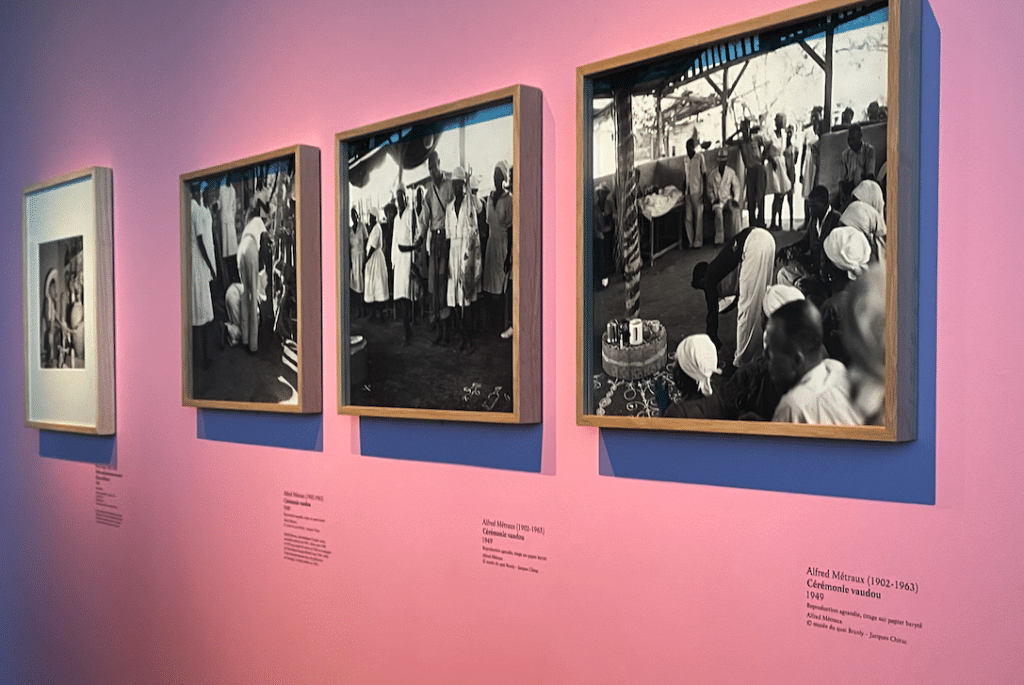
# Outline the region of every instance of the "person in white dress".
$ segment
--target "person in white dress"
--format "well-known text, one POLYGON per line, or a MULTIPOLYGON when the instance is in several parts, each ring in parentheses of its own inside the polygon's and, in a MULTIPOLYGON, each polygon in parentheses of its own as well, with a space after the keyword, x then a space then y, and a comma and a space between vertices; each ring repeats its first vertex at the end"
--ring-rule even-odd
POLYGON ((366 246, 368 235, 365 223, 360 218, 357 209, 353 206, 351 213, 350 258, 350 297, 355 317, 360 318, 365 315, 365 304, 363 298, 363 294, 365 286, 364 277, 364 269, 366 246))
POLYGON ((786 115, 779 113, 774 117, 775 128, 763 134, 766 145, 764 152, 764 162, 767 181, 765 195, 773 195, 770 230, 781 230, 781 218, 784 201, 792 186, 786 168, 784 153, 786 146, 786 115))
POLYGON ((191 206, 192 247, 191 251, 192 291, 193 361, 198 361, 204 369, 212 363, 209 352, 209 324, 213 321, 214 317, 210 283, 217 272, 212 258, 214 254, 213 247, 212 214, 203 202, 208 185, 205 181, 200 184, 193 184, 191 206))
POLYGON ((366 259, 364 275, 364 299, 371 307, 371 319, 382 319, 381 304, 390 300, 390 294, 388 282, 388 270, 383 250, 383 234, 381 226, 378 222, 380 212, 379 208, 371 208, 371 213, 369 234, 366 245, 366 259))

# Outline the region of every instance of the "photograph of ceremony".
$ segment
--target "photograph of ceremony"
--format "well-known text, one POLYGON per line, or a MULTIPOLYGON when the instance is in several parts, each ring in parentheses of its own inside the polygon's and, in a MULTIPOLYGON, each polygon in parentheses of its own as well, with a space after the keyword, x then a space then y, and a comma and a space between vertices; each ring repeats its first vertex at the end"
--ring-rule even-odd
POLYGON ((203 176, 182 178, 188 197, 183 218, 183 238, 188 246, 189 279, 185 282, 189 343, 185 350, 191 376, 192 400, 287 405, 298 405, 298 298, 296 284, 296 154, 239 166, 203 176))
POLYGON ((591 76, 590 161, 583 241, 585 318, 582 347, 589 360, 582 411, 589 415, 861 426, 881 425, 885 416, 887 247, 888 195, 890 35, 888 3, 850 4, 799 20, 721 39, 613 70, 597 71, 591 76))
POLYGON ((339 241, 344 272, 340 275, 341 333, 347 343, 342 406, 462 411, 495 414, 512 412, 516 404, 513 353, 518 333, 514 308, 515 207, 518 182, 514 165, 514 103, 507 100, 350 139, 339 133, 339 182, 343 184, 339 214, 339 241))
POLYGON ((40 291, 41 333, 40 363, 42 368, 86 368, 86 349, 83 236, 80 235, 39 244, 39 273, 42 279, 40 291))

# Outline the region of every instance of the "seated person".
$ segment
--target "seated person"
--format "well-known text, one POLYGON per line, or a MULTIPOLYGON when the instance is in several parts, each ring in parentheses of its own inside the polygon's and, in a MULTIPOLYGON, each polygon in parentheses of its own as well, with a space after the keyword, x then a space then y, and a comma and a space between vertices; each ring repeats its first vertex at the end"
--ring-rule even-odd
POLYGON ((862 415, 853 405, 850 398, 850 383, 845 365, 836 360, 828 358, 823 342, 822 319, 816 307, 806 300, 798 300, 782 306, 770 316, 765 336, 769 373, 777 388, 784 393, 773 415, 772 421, 783 422, 840 425, 859 425, 863 423, 862 415))
MULTIPOLYGON (((781 396, 770 376, 765 355, 759 355, 750 362, 742 365, 727 379, 718 378, 712 380, 713 393, 690 400, 685 394, 683 400, 670 405, 666 391, 663 405, 659 402, 664 416, 677 418, 747 420, 767 420, 773 415, 781 396)), ((796 287, 781 285, 770 286, 765 296, 762 307, 765 321, 778 308, 791 301, 803 299, 803 294, 796 287)), ((682 357, 677 349, 677 362, 682 357)))
MULTIPOLYGON (((731 239, 739 232, 741 209, 740 210, 741 187, 736 173, 727 165, 728 157, 728 149, 722 148, 718 153, 717 158, 718 164, 708 177, 708 195, 714 215, 715 227, 715 245, 722 245, 726 239, 731 239), (728 230, 726 229, 725 216, 727 210, 729 214, 728 230)), ((695 246, 701 245, 699 239, 695 246)))
POLYGON ((786 247, 779 250, 777 257, 777 282, 794 286, 798 280, 806 276, 820 276, 820 267, 822 256, 822 244, 832 229, 840 223, 841 214, 830 205, 828 188, 820 185, 813 188, 808 198, 809 213, 805 225, 805 233, 799 240, 786 247))
POLYGON ((675 383, 685 399, 694 399, 711 396, 713 392, 711 378, 715 374, 721 374, 721 370, 718 366, 718 354, 714 344, 706 334, 690 335, 681 341, 677 347, 675 356, 676 364, 673 368, 675 375, 675 383))
POLYGON ((885 263, 886 251, 886 236, 887 230, 883 215, 867 202, 854 199, 843 212, 840 219, 840 225, 853 227, 862 232, 868 239, 871 249, 871 261, 885 263))
POLYGON ((863 140, 863 133, 860 124, 851 124, 848 130, 847 141, 847 148, 841 153, 840 198, 840 206, 845 206, 851 198, 853 191, 864 179, 875 179, 875 150, 871 144, 863 140))
POLYGON ((842 331, 842 319, 847 308, 848 286, 866 271, 871 254, 867 238, 856 228, 845 226, 838 226, 826 239, 824 246, 827 259, 823 265, 823 274, 832 294, 820 307, 823 323, 823 341, 829 356, 846 364, 850 361, 849 351, 842 331))
POLYGON ((842 331, 850 352, 851 399, 867 424, 884 425, 885 359, 885 308, 886 293, 885 270, 877 263, 869 266, 865 274, 857 279, 850 287, 842 320, 842 331))

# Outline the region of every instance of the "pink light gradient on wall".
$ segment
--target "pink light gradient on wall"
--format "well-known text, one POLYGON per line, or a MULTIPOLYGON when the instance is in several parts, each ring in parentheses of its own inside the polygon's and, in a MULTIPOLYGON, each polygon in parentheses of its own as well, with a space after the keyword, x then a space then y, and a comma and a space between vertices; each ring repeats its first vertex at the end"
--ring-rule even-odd
POLYGON ((1019 266, 1017 84, 1024 82, 1023 5, 1014 2, 937 0, 929 5, 940 34, 940 79, 935 431, 936 498, 930 506, 608 477, 599 474, 599 431, 575 426, 576 66, 792 6, 784 0, 701 3, 534 0, 494 4, 447 0, 427 5, 391 0, 363 4, 299 0, 280 4, 156 2, 35 3, 13 0, 0 9, 0 188, 0 307, 20 322, 21 189, 41 179, 92 165, 113 167, 118 431, 115 448, 121 528, 95 523, 95 465, 41 456, 39 432, 23 428, 20 325, 0 331, 7 355, 0 481, 0 681, 33 683, 767 683, 1007 683, 1021 680, 1024 621, 1024 460, 1017 408, 1024 404, 1024 373, 1015 359, 1024 339, 1017 295, 1019 266), (541 473, 360 456, 357 419, 335 415, 334 133, 513 84, 535 85, 544 92, 544 414, 541 473), (322 149, 324 392, 322 439, 314 450, 247 445, 197 437, 197 411, 180 406, 178 174, 296 143, 322 149), (918 593, 887 595, 879 607, 923 624, 905 645, 836 635, 806 626, 806 571, 811 565, 898 578, 919 584, 918 593), (502 573, 481 562, 481 524, 484 518, 541 525, 546 533, 532 543, 548 557, 539 573, 502 573), (322 535, 332 555, 318 567, 283 559, 282 497, 293 489, 324 496, 322 535))

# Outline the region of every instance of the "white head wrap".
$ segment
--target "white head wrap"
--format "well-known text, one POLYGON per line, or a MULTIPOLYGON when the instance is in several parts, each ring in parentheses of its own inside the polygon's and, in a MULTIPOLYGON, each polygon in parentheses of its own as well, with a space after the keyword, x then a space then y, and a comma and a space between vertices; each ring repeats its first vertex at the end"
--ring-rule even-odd
POLYGON ((718 363, 717 349, 708 335, 703 334, 689 336, 680 342, 676 350, 676 360, 683 372, 696 381, 700 392, 705 396, 712 396, 711 375, 721 373, 718 363))
POLYGON ((883 216, 869 204, 859 200, 854 200, 842 214, 840 220, 841 225, 853 227, 872 239, 886 236, 886 228, 883 216))
POLYGON ((838 226, 830 232, 824 243, 824 250, 828 258, 838 267, 847 271, 851 280, 856 280, 866 269, 871 256, 871 248, 866 236, 858 228, 847 226, 838 226))
POLYGON ((875 180, 865 179, 859 183, 852 193, 853 197, 870 205, 884 217, 884 200, 882 190, 879 184, 875 180))
POLYGON ((791 285, 777 284, 768 287, 764 298, 762 302, 762 309, 765 316, 770 317, 778 308, 787 303, 792 301, 805 299, 803 292, 796 287, 791 285))
POLYGON ((508 163, 504 160, 500 160, 496 163, 495 167, 501 171, 505 182, 507 183, 509 176, 509 167, 508 163))
POLYGON ((455 167, 452 172, 452 177, 451 177, 453 181, 459 180, 466 181, 467 179, 467 174, 464 168, 460 165, 455 167))

